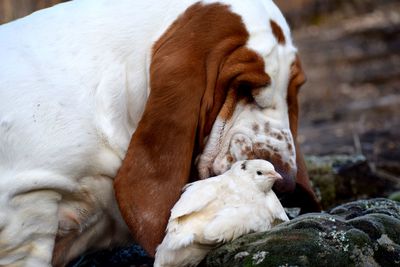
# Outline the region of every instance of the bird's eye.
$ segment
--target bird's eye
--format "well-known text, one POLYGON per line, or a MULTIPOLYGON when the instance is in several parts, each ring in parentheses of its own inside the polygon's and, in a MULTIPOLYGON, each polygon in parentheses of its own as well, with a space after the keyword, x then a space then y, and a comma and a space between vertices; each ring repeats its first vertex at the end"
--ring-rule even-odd
POLYGON ((257 171, 257 175, 262 175, 262 172, 261 171, 257 171))

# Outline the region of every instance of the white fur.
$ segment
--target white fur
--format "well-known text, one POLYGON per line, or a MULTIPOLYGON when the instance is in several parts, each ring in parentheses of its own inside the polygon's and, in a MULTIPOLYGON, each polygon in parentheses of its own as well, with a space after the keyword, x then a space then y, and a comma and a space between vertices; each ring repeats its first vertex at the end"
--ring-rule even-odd
POLYGON ((180 198, 171 211, 171 215, 168 225, 166 235, 162 243, 158 247, 154 267, 173 267, 196 266, 212 248, 221 243, 233 240, 246 233, 270 230, 275 221, 285 221, 289 220, 281 204, 271 188, 275 180, 281 178, 274 170, 273 166, 269 162, 261 160, 237 161, 229 171, 221 175, 189 184, 180 198))
MULTIPOLYGON (((76 0, 37 12, 27 17, 0 27, 0 265, 15 266, 50 266, 56 234, 67 237, 79 233, 70 245, 71 250, 65 252, 63 264, 89 248, 104 247, 125 241, 129 235, 116 205, 112 185, 112 181, 125 155, 131 137, 135 130, 143 112, 149 92, 149 65, 152 45, 181 13, 197 0, 160 1, 156 0, 137 1, 131 0, 76 0), (113 235, 108 234, 111 225, 115 226, 113 235)), ((282 27, 288 39, 289 31, 280 12, 270 0, 245 1, 241 0, 218 1, 231 5, 233 11, 241 15, 250 33, 249 47, 254 49, 267 60, 266 69, 273 81, 274 101, 281 103, 274 117, 286 119, 283 89, 287 80, 287 67, 293 59, 295 50, 291 45, 279 49, 269 27, 269 19, 274 18, 282 27)), ((208 149, 216 155, 218 146, 211 142, 208 149)), ((211 167, 212 159, 201 162, 211 167)), ((259 105, 265 106, 264 99, 258 98, 259 105)))

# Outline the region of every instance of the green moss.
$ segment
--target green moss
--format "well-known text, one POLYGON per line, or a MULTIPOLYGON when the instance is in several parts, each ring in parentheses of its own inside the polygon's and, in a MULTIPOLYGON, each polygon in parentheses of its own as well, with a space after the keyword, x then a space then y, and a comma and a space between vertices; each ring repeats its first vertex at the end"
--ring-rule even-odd
POLYGON ((382 233, 386 234, 394 243, 400 244, 400 220, 397 219, 385 214, 369 214, 369 217, 378 222, 384 227, 384 231, 382 233))
POLYGON ((400 202, 400 191, 398 192, 392 193, 388 198, 394 201, 400 202))
POLYGON ((336 185, 335 181, 336 179, 334 175, 330 174, 324 174, 326 175, 321 174, 317 175, 310 173, 310 176, 312 180, 314 186, 314 190, 318 192, 319 198, 320 201, 323 208, 327 208, 332 206, 337 202, 336 197, 336 185))
POLYGON ((359 189, 359 183, 351 183, 348 177, 344 177, 340 171, 344 169, 349 169, 353 166, 356 166, 366 161, 365 157, 358 155, 353 156, 341 155, 334 155, 330 156, 324 156, 320 157, 314 156, 309 156, 305 159, 309 175, 314 189, 322 205, 323 209, 328 209, 343 201, 342 197, 350 195, 356 195, 359 190, 362 195, 366 189, 359 189))
POLYGON ((372 241, 367 234, 360 230, 356 229, 351 229, 346 232, 346 235, 348 239, 348 243, 352 245, 351 246, 350 248, 360 247, 364 247, 372 245, 372 241))

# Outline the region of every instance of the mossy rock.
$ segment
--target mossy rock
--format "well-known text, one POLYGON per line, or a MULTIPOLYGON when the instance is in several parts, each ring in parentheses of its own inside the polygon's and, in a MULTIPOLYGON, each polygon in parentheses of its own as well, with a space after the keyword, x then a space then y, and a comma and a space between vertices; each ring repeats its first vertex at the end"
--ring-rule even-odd
MULTIPOLYGON (((299 216, 288 222, 279 225, 267 232, 250 234, 237 239, 212 251, 202 263, 201 266, 212 267, 301 266, 352 266, 356 267, 373 266, 400 266, 400 202, 379 198, 381 199, 361 200, 341 205, 325 213, 312 213, 299 216)), ((69 267, 140 267, 152 265, 152 261, 137 245, 129 247, 87 254, 81 257, 69 265, 69 267)))
MULTIPOLYGON (((340 204, 359 199, 387 196, 400 188, 400 181, 389 181, 384 178, 377 175, 370 167, 370 165, 365 157, 361 155, 330 155, 328 156, 310 156, 306 157, 306 163, 309 175, 315 192, 321 203, 323 209, 329 209, 340 204)), ((400 200, 400 194, 391 196, 393 200, 400 200)))
POLYGON ((276 227, 269 232, 246 235, 211 252, 205 260, 204 265, 209 267, 270 266, 376 266, 400 266, 400 226, 400 203, 385 199, 371 199, 373 200, 357 201, 338 207, 327 213, 315 213, 303 215, 276 227))

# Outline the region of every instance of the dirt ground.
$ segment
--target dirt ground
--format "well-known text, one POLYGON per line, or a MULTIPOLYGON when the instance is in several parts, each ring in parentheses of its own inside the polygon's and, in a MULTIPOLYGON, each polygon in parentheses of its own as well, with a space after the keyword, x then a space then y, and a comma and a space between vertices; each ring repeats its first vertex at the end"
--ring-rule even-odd
POLYGON ((299 139, 304 153, 308 155, 355 154, 364 154, 369 160, 373 168, 381 174, 394 179, 400 178, 400 9, 400 1, 376 1, 371 3, 367 0, 349 1, 344 5, 320 5, 326 1, 303 1, 302 2, 315 2, 308 7, 302 6, 302 13, 296 12, 296 5, 287 7, 285 12, 294 30, 293 35, 299 51, 308 79, 300 94, 301 110, 299 139), (314 6, 316 2, 320 3, 319 7, 314 6))

